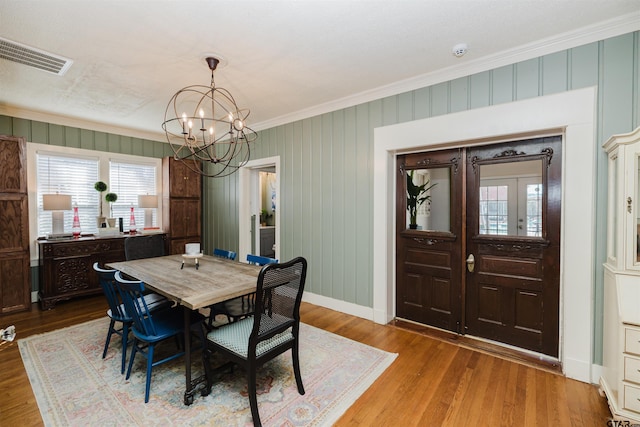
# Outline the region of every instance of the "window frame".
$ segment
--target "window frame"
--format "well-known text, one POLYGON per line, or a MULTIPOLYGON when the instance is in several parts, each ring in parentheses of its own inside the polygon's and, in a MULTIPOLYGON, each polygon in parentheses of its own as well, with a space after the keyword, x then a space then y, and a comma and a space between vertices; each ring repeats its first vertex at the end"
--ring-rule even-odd
POLYGON ((156 211, 157 224, 161 229, 162 219, 162 205, 163 201, 162 192, 162 159, 142 156, 69 147, 27 142, 27 178, 29 213, 30 255, 33 266, 37 264, 39 256, 38 251, 37 239, 44 236, 38 236, 37 187, 37 155, 41 154, 92 159, 98 159, 98 168, 99 180, 110 183, 109 174, 111 161, 152 166, 156 168, 156 191, 159 201, 159 205, 156 211))

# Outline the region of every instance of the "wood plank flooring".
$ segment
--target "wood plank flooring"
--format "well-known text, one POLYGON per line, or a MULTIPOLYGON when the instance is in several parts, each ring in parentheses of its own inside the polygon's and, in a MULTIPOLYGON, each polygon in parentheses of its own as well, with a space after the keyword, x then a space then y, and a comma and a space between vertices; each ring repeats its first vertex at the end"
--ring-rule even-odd
MULTIPOLYGON (((494 356, 390 325, 379 325, 369 321, 309 304, 303 303, 301 314, 303 322, 381 349, 399 354, 398 358, 337 422, 336 426, 557 426, 604 427, 611 418, 605 398, 601 397, 596 386, 568 379, 558 374, 494 356)), ((42 420, 18 350, 17 339, 61 328, 105 316, 107 306, 102 295, 58 304, 55 309, 43 312, 35 305, 30 313, 21 313, 0 317, 0 327, 15 324, 17 333, 16 342, 0 346, 0 425, 42 426, 42 420)))

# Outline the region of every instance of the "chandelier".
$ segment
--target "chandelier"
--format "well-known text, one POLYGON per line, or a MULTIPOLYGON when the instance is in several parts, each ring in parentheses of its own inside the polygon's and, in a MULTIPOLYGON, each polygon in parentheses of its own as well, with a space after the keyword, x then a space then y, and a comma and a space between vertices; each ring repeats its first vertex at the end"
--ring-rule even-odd
POLYGON ((190 169, 207 177, 222 177, 230 175, 248 162, 250 157, 250 143, 257 139, 257 133, 246 125, 246 119, 251 111, 247 109, 239 109, 232 95, 226 89, 215 86, 214 72, 220 61, 218 58, 210 56, 205 59, 211 71, 211 86, 196 85, 188 86, 180 90, 172 97, 167 106, 162 126, 174 154, 174 159, 181 161, 190 169))

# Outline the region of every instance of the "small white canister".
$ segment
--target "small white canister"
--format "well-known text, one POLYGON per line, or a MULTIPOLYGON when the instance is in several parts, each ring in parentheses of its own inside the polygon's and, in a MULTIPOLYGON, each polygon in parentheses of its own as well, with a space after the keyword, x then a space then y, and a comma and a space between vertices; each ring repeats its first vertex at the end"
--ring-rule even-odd
POLYGON ((185 246, 185 251, 187 255, 196 255, 201 253, 200 250, 200 243, 187 243, 185 246))

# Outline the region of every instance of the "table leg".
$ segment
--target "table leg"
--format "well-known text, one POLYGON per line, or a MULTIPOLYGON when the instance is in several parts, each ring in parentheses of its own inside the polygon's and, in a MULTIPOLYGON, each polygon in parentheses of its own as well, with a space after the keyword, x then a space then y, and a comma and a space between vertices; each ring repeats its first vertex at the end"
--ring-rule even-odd
MULTIPOLYGON (((185 307, 184 310, 184 340, 185 352, 184 356, 185 360, 185 381, 184 404, 187 405, 191 405, 194 400, 194 396, 199 387, 202 389, 201 394, 205 397, 209 392, 206 386, 206 375, 201 375, 192 381, 192 377, 191 366, 192 366, 191 359, 191 310, 185 307)), ((199 329, 203 327, 203 325, 198 325, 199 329)))

